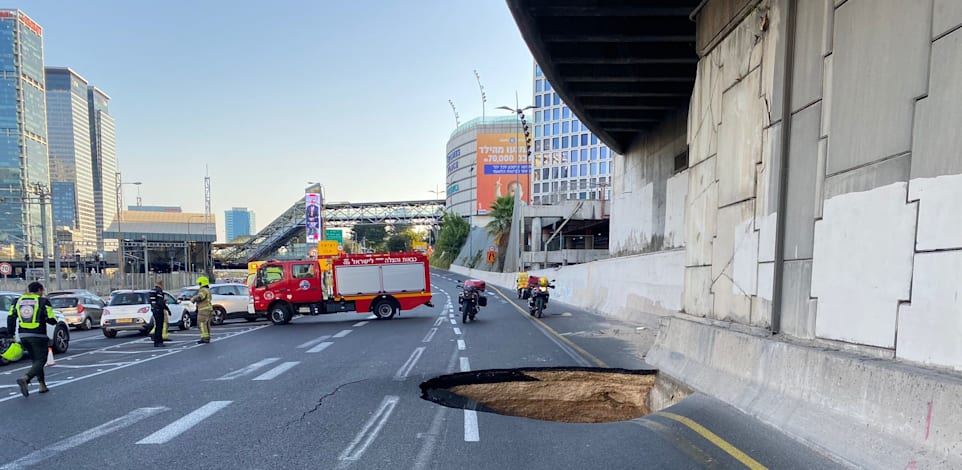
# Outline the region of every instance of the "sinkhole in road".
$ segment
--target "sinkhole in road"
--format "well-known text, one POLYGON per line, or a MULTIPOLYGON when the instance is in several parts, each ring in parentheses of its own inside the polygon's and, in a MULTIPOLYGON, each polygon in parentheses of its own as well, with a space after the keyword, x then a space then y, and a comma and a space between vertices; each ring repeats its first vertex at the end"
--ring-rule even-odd
POLYGON ((574 423, 599 423, 631 420, 649 414, 651 410, 649 395, 656 382, 657 371, 576 367, 552 367, 547 368, 493 369, 456 373, 436 377, 420 384, 423 399, 445 406, 541 420, 574 423))

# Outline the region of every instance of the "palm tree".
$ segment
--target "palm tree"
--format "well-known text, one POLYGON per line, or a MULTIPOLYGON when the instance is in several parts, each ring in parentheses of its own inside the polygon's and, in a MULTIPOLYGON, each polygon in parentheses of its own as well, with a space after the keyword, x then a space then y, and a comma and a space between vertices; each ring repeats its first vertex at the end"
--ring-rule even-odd
POLYGON ((492 236, 499 250, 498 267, 499 271, 503 265, 505 253, 508 245, 513 217, 513 211, 515 202, 513 195, 505 195, 507 196, 498 197, 492 205, 489 215, 493 218, 486 226, 488 234, 492 236))

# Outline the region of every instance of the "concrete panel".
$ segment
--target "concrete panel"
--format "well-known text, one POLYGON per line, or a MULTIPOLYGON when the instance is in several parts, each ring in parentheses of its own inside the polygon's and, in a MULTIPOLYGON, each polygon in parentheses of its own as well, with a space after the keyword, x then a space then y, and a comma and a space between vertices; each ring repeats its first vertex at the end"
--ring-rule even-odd
POLYGON ((786 33, 786 13, 788 0, 773 0, 768 3, 770 8, 768 16, 769 20, 768 29, 764 35, 764 45, 761 70, 761 94, 769 104, 768 114, 770 123, 780 121, 782 114, 782 105, 784 93, 784 79, 786 71, 786 52, 787 48, 786 33))
MULTIPOLYGON (((935 42, 932 47, 931 77, 928 97, 919 101, 916 106, 915 134, 913 143, 912 178, 931 177, 947 174, 955 174, 962 173, 962 125, 962 87, 958 84, 962 78, 962 30, 957 30, 935 42)), ((962 10, 962 2, 957 2, 958 8, 962 10)))
POLYGON ((767 116, 765 102, 758 98, 759 72, 755 71, 723 94, 722 101, 722 124, 720 128, 716 171, 719 180, 718 201, 720 206, 724 206, 753 197, 755 193, 755 164, 761 161, 762 139, 762 129, 766 126, 767 116))
POLYGON ((781 301, 781 332, 799 338, 811 339, 815 337, 816 302, 810 298, 812 277, 812 260, 799 260, 797 261, 786 261, 783 265, 783 295, 781 301))
POLYGON ((755 219, 755 224, 759 234, 759 262, 773 262, 775 259, 775 243, 778 213, 774 213, 755 219))
POLYGON ((757 297, 770 302, 773 298, 774 280, 774 262, 759 262, 758 267, 757 282, 758 288, 757 297))
POLYGON ((721 64, 722 78, 721 89, 726 90, 746 77, 761 60, 762 42, 756 40, 760 20, 757 9, 746 17, 727 35, 713 52, 717 52, 721 64))
POLYGON ((933 39, 942 35, 951 30, 958 28, 962 25, 962 2, 955 0, 935 0, 934 7, 932 35, 933 39))
POLYGON ((763 130, 762 137, 763 141, 761 161, 756 167, 756 219, 776 212, 777 206, 778 169, 780 164, 781 153, 781 138, 782 124, 778 123, 763 130))
POLYGON ((704 266, 702 267, 685 267, 685 277, 683 295, 683 307, 685 312, 689 314, 704 317, 712 316, 713 298, 711 291, 712 279, 710 266, 704 266))
POLYGON ((713 59, 717 56, 713 54, 701 59, 697 65, 696 80, 690 101, 687 131, 689 146, 689 163, 691 167, 717 153, 718 125, 722 118, 721 107, 722 90, 721 85, 721 73, 720 69, 713 59))
POLYGON ((744 324, 750 323, 752 286, 746 285, 739 285, 734 282, 736 255, 740 253, 742 263, 749 263, 751 256, 750 252, 757 249, 757 240, 751 230, 754 211, 752 200, 719 209, 717 231, 713 247, 712 270, 712 293, 714 297, 714 318, 726 321, 732 321, 744 324), (737 241, 743 245, 737 246, 737 241))
POLYGON ((812 255, 815 207, 814 202, 817 179, 816 175, 818 155, 818 138, 820 111, 820 104, 815 104, 794 115, 791 122, 791 139, 789 155, 787 195, 785 219, 786 226, 783 256, 787 259, 810 259, 812 255))
POLYGON ((824 19, 822 47, 822 55, 826 56, 832 53, 833 44, 834 24, 835 7, 834 3, 830 0, 824 2, 824 14, 823 19, 824 19))
POLYGON ((666 206, 664 238, 664 247, 668 248, 683 247, 685 244, 684 236, 685 228, 685 209, 689 183, 689 177, 687 169, 668 179, 666 193, 666 206))
POLYGON ((908 199, 919 201, 919 215, 916 240, 916 250, 937 250, 962 248, 962 211, 959 206, 962 202, 962 175, 947 175, 934 178, 912 179, 909 184, 908 199))
POLYGON ((833 78, 833 54, 824 58, 823 71, 822 114, 820 132, 820 137, 827 137, 829 133, 831 124, 832 89, 831 85, 833 78))
POLYGON ((910 150, 914 100, 926 93, 927 84, 932 6, 931 0, 906 2, 901 0, 849 0, 836 10, 832 81, 831 128, 827 172, 833 174, 910 150))
POLYGON ((807 346, 766 336, 754 335, 675 317, 663 327, 646 358, 648 363, 695 390, 719 399, 791 436, 843 459, 839 467, 878 469, 906 468, 931 469, 962 468, 962 382, 954 375, 937 373, 887 360, 870 359, 860 355, 807 346))
POLYGON ((754 223, 752 218, 735 226, 735 251, 733 256, 732 269, 733 288, 732 293, 752 296, 756 295, 757 291, 758 251, 759 247, 758 232, 753 229, 754 223))
POLYGON ((614 256, 639 253, 647 250, 651 242, 652 228, 653 194, 653 185, 649 183, 633 192, 616 195, 611 203, 610 234, 609 249, 614 256))
POLYGON ((686 266, 709 266, 712 261, 712 250, 713 242, 716 231, 717 205, 717 185, 715 175, 715 165, 716 157, 712 157, 689 169, 689 189, 686 200, 685 234, 686 248, 686 266))
POLYGON ((909 299, 911 283, 917 211, 914 204, 906 204, 907 183, 897 183, 869 191, 840 195, 825 201, 824 218, 815 224, 815 244, 813 266, 812 295, 818 298, 818 315, 816 321, 816 333, 818 337, 894 349, 897 308, 899 301, 909 299))
MULTIPOLYGON (((907 182, 909 178, 910 168, 912 158, 910 154, 906 154, 899 157, 887 160, 851 171, 825 178, 823 189, 824 196, 826 200, 845 193, 866 191, 899 182, 907 182)), ((829 139, 829 148, 833 141, 829 139)))
POLYGON ((816 220, 822 218, 822 210, 824 198, 825 172, 825 168, 827 156, 827 151, 828 138, 821 138, 818 142, 817 157, 815 177, 814 200, 814 210, 813 215, 816 220))
POLYGON ((962 286, 962 250, 949 252, 921 253, 916 255, 911 304, 903 304, 898 319, 898 339, 896 351, 897 357, 925 364, 951 368, 962 372, 962 286))
POLYGON ((822 92, 824 36, 826 5, 829 0, 807 0, 797 2, 795 43, 792 93, 791 100, 791 108, 794 113, 820 98, 822 92))

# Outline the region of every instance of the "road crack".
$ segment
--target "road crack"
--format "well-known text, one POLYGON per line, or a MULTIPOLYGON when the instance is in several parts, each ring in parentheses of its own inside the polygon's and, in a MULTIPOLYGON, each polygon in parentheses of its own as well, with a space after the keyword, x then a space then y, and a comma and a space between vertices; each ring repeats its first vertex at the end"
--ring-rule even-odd
POLYGON ((285 424, 283 427, 286 430, 292 425, 296 423, 301 422, 309 415, 320 409, 325 400, 335 395, 344 387, 366 381, 371 379, 361 379, 355 381, 344 383, 336 387, 331 391, 321 396, 317 401, 313 408, 302 413, 300 417, 285 424))

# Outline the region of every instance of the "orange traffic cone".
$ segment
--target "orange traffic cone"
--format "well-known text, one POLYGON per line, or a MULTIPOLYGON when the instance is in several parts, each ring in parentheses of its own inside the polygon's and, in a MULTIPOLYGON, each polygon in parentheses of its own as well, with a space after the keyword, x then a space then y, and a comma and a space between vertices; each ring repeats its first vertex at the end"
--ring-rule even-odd
POLYGON ((52 350, 52 348, 48 347, 48 353, 47 357, 46 366, 52 366, 56 365, 56 364, 52 350))

